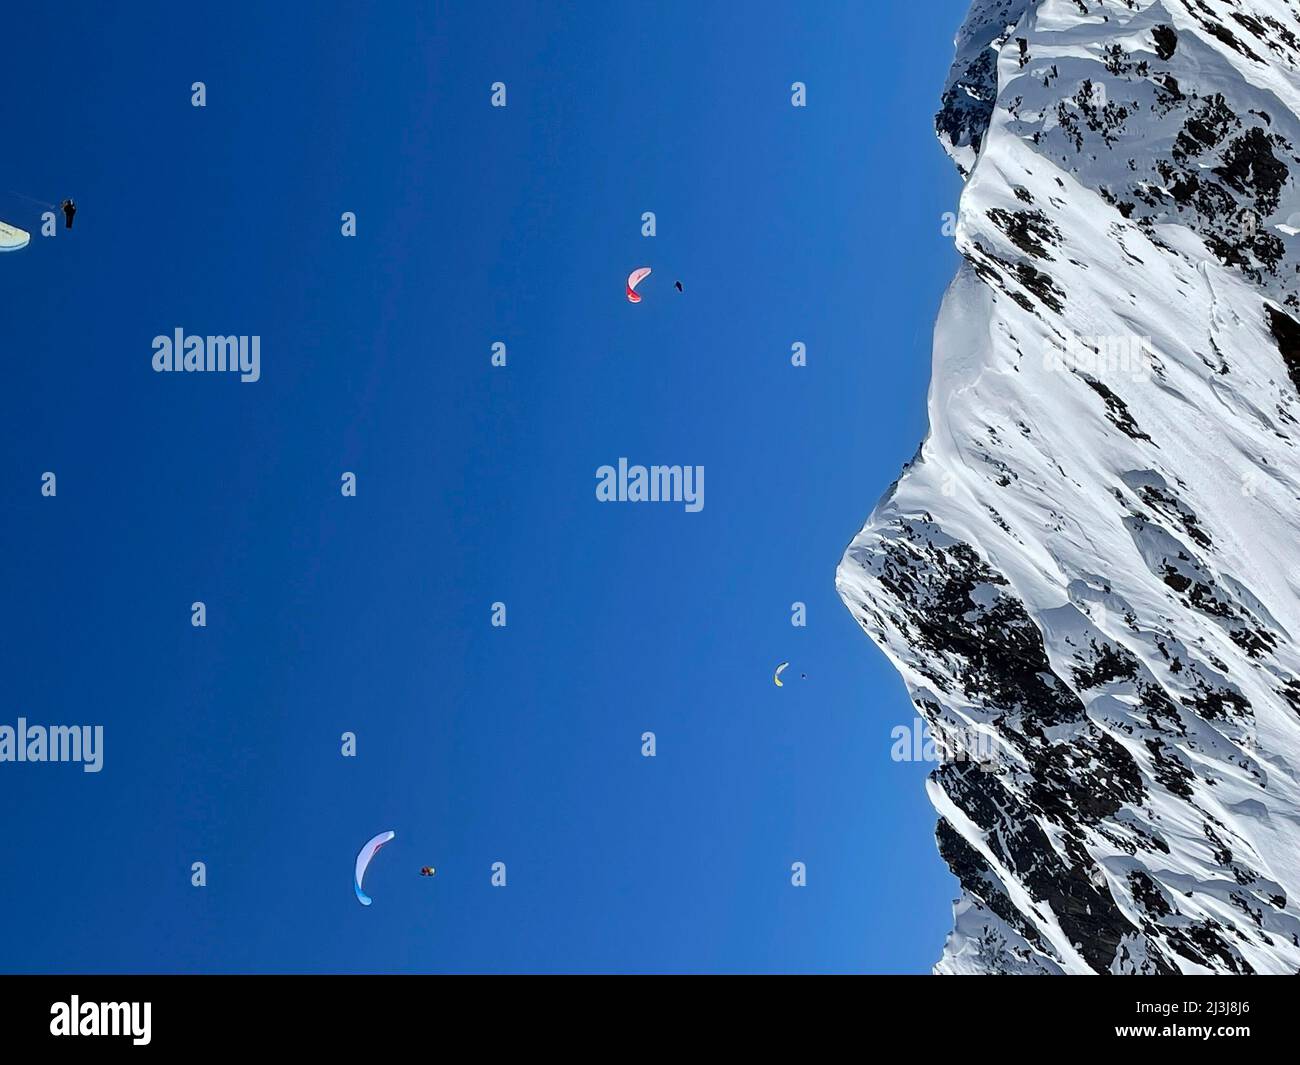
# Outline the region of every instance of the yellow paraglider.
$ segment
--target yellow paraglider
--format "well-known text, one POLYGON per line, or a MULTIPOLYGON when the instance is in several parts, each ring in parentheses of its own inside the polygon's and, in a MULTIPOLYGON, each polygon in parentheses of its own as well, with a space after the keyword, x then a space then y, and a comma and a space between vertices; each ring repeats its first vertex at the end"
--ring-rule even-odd
POLYGON ((0 222, 0 252, 15 251, 26 247, 30 241, 30 233, 4 222, 0 222))
POLYGON ((784 687, 783 683, 781 679, 781 675, 785 669, 790 665, 788 661, 780 664, 777 668, 774 674, 774 682, 777 687, 784 687))

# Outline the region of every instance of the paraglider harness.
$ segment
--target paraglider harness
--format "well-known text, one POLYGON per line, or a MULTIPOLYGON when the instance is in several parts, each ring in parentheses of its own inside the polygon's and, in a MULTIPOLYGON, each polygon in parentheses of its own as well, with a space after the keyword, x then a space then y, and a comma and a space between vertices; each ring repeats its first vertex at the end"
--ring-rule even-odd
POLYGON ((71 230, 73 222, 73 218, 77 209, 74 201, 70 198, 66 199, 56 208, 54 204, 28 196, 15 190, 6 190, 9 194, 50 210, 60 210, 65 216, 65 228, 71 230))

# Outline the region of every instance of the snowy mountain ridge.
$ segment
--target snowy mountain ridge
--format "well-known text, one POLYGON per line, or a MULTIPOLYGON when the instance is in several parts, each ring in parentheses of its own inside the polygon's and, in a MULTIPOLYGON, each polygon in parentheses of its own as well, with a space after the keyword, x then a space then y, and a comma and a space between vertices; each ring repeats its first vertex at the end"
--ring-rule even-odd
POLYGON ((956 55, 935 127, 965 180, 955 235, 964 260, 935 325, 928 437, 841 559, 836 584, 849 610, 898 668, 930 730, 953 748, 977 734, 993 760, 949 759, 929 776, 940 853, 962 885, 938 973, 1297 973, 1300 968, 1300 276, 1300 6, 1290 0, 975 0, 956 40, 956 55))

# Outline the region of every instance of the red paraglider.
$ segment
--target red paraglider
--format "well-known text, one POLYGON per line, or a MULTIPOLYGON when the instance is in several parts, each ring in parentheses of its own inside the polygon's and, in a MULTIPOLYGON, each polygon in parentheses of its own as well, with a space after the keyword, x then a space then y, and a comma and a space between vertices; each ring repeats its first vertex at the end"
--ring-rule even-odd
POLYGON ((652 271, 650 267, 643 267, 632 271, 627 280, 626 295, 629 302, 634 303, 640 303, 643 297, 635 291, 637 285, 646 277, 650 275, 652 271))

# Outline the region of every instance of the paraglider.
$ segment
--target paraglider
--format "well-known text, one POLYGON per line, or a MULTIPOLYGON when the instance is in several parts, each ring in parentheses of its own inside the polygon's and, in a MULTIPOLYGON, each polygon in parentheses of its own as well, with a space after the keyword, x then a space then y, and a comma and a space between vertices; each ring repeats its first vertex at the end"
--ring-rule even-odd
POLYGON ((675 283, 675 287, 678 292, 684 292, 683 284, 679 279, 675 283))
POLYGON ((781 679, 781 675, 789 665, 789 661, 781 663, 776 669, 773 677, 776 687, 785 687, 781 679))
POLYGON ((374 856, 381 848, 395 837, 395 831, 386 831, 375 836, 364 845, 356 858, 354 878, 354 887, 356 895, 361 904, 365 906, 371 905, 372 899, 363 892, 363 881, 366 871, 374 856))
POLYGON ((420 875, 424 877, 430 877, 434 876, 436 871, 433 867, 425 866, 420 869, 420 875))
POLYGON ((646 277, 650 275, 653 270, 649 267, 643 267, 634 270, 628 277, 626 285, 626 295, 629 302, 634 303, 640 303, 643 297, 635 291, 637 285, 646 277))
POLYGON ((30 241, 30 233, 3 222, 0 222, 0 252, 15 251, 26 247, 30 241))
POLYGON ((76 207, 75 202, 71 199, 65 199, 61 205, 61 209, 65 217, 66 229, 71 230, 73 223, 73 219, 76 212, 76 207))

